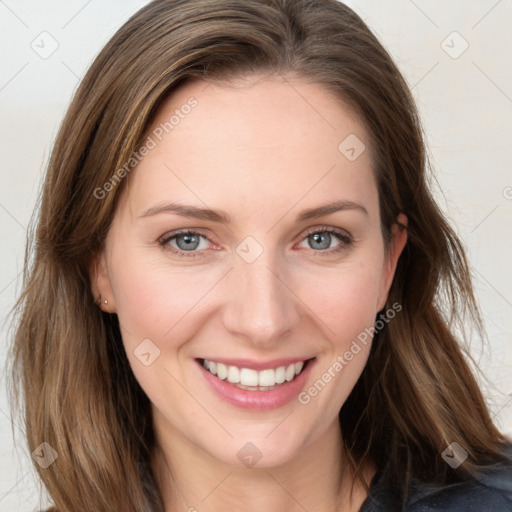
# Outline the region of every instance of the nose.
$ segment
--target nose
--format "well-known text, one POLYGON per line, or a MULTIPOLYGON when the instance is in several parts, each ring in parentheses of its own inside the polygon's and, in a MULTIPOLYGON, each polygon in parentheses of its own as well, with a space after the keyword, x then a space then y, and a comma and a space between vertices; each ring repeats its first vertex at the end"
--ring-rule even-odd
POLYGON ((227 293, 229 298, 224 309, 223 318, 224 328, 234 336, 245 338, 253 344, 261 347, 270 346, 276 343, 286 334, 294 331, 300 320, 300 302, 288 285, 284 268, 271 257, 265 257, 265 253, 259 259, 250 264, 240 259, 235 265, 234 271, 230 272, 227 293))

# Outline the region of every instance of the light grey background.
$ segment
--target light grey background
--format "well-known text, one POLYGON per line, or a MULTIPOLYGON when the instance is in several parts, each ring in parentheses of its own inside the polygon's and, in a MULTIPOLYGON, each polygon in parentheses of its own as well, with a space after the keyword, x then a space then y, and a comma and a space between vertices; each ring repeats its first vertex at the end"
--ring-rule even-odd
MULTIPOLYGON (((442 208, 453 221, 469 252, 477 292, 485 317, 490 344, 482 349, 480 340, 474 340, 473 354, 489 382, 483 384, 496 421, 505 432, 512 435, 512 272, 510 265, 512 248, 512 30, 512 2, 508 0, 457 0, 450 2, 435 2, 423 0, 354 0, 349 3, 367 22, 396 59, 412 88, 420 108, 439 185, 436 192, 442 208)), ((0 316, 5 320, 20 288, 26 228, 37 198, 41 176, 62 116, 78 82, 93 58, 114 32, 128 17, 148 2, 141 0, 0 0, 0 266, 0 316)), ((39 489, 30 466, 30 457, 24 444, 22 430, 12 422, 5 392, 6 376, 2 373, 0 400, 0 511, 31 511, 39 507, 39 489), (16 444, 12 439, 12 429, 17 435, 16 444)), ((4 361, 9 337, 8 324, 4 322, 1 332, 0 361, 4 361)))

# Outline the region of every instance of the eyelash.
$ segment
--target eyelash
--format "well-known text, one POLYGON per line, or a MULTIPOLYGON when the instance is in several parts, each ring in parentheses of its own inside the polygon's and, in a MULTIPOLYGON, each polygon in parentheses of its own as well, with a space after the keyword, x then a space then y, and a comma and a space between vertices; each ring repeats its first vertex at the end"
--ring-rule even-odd
MULTIPOLYGON (((322 234, 327 233, 336 237, 341 243, 333 249, 315 250, 311 249, 313 252, 325 255, 331 255, 336 254, 348 248, 353 242, 353 237, 344 231, 325 226, 318 228, 314 228, 305 233, 301 241, 303 241, 313 234, 322 234)), ((158 240, 158 245, 164 249, 168 246, 169 242, 180 236, 188 235, 201 237, 209 241, 208 237, 202 234, 192 230, 186 230, 166 235, 158 240)), ((202 257, 206 256, 202 251, 184 251, 173 247, 171 250, 177 257, 190 257, 188 258, 202 257)))

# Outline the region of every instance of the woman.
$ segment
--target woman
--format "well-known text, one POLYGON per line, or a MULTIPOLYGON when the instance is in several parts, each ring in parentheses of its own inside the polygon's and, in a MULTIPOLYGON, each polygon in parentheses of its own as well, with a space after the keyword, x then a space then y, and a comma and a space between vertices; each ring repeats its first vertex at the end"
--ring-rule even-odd
POLYGON ((410 92, 392 60, 357 14, 334 0, 156 0, 141 10, 118 31, 89 69, 65 117, 49 163, 13 348, 15 378, 21 382, 28 440, 37 471, 60 512, 80 510, 109 511, 245 510, 386 511, 466 510, 468 502, 479 510, 510 511, 512 496, 510 448, 492 420, 454 332, 469 322, 481 327, 463 248, 431 197, 422 132, 410 92))

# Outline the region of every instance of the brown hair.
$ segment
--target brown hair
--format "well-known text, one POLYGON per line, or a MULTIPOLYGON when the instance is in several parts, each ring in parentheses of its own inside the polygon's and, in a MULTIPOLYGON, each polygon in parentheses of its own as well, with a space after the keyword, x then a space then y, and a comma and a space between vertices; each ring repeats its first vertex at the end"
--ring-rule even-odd
POLYGON ((35 236, 29 240, 24 288, 17 305, 17 324, 12 353, 14 396, 23 401, 28 444, 31 452, 45 440, 58 454, 58 459, 46 469, 34 465, 60 512, 72 512, 86 507, 97 512, 163 510, 159 494, 148 464, 154 445, 149 402, 133 376, 123 348, 117 317, 100 312, 91 291, 89 269, 93 256, 102 248, 117 202, 127 180, 119 180, 100 201, 94 192, 106 184, 144 141, 150 121, 163 100, 189 78, 227 80, 251 73, 275 73, 300 77, 327 88, 356 110, 370 132, 381 209, 382 227, 386 240, 400 211, 408 216, 408 243, 400 259, 387 304, 400 303, 403 310, 376 335, 367 366, 339 415, 346 446, 356 467, 370 459, 406 492, 412 477, 439 484, 469 478, 483 466, 498 461, 504 439, 493 424, 477 384, 454 333, 455 327, 469 321, 482 328, 463 247, 435 204, 428 187, 428 167, 420 123, 409 88, 389 55, 355 12, 335 0, 155 0, 139 11, 118 31, 95 60, 78 89, 61 126, 49 162, 35 236), (470 454, 468 460, 454 471, 441 459, 441 452, 455 440, 470 454))

